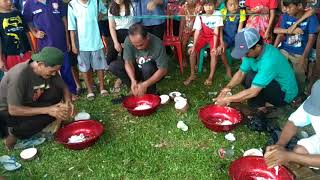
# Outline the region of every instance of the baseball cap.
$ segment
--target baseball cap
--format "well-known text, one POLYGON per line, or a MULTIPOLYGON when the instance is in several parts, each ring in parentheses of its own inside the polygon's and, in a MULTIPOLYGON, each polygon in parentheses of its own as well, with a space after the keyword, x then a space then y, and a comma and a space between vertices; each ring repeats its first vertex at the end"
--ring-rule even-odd
POLYGON ((240 59, 245 56, 248 51, 252 47, 260 40, 260 36, 257 30, 253 28, 243 28, 240 32, 236 34, 235 39, 235 46, 231 53, 231 56, 236 59, 240 59))
POLYGON ((54 47, 44 47, 39 53, 31 55, 31 59, 35 61, 39 61, 43 62, 47 65, 51 67, 58 65, 62 65, 64 60, 64 55, 62 51, 54 47))
POLYGON ((320 80, 317 80, 312 87, 310 96, 308 98, 304 103, 303 108, 306 112, 312 115, 316 116, 320 116, 320 84, 320 80))

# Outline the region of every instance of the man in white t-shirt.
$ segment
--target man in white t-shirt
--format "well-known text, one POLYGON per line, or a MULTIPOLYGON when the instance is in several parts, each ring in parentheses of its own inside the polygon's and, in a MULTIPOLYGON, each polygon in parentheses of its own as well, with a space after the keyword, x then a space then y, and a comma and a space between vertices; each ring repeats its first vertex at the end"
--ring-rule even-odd
POLYGON ((268 146, 265 154, 266 162, 270 168, 271 167, 289 162, 293 162, 307 166, 320 167, 320 93, 320 79, 313 85, 312 89, 311 94, 308 98, 295 112, 290 115, 289 120, 285 126, 276 145, 268 146), (298 141, 298 145, 294 148, 293 152, 286 151, 284 147, 297 132, 298 127, 302 127, 306 126, 311 124, 316 134, 308 138, 302 139, 298 141))

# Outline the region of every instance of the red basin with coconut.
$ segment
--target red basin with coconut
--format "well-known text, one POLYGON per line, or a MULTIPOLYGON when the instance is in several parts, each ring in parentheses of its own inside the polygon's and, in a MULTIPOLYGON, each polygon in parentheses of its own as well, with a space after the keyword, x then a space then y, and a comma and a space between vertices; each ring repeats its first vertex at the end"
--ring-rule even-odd
POLYGON ((274 168, 268 168, 264 158, 259 156, 245 156, 247 157, 242 157, 232 162, 232 163, 229 168, 229 176, 231 180, 253 180, 262 179, 283 180, 292 180, 294 179, 294 175, 288 170, 283 166, 279 166, 278 174, 276 173, 276 169, 274 168))
POLYGON ((155 112, 158 107, 159 107, 161 100, 159 96, 151 94, 146 94, 142 96, 130 96, 125 98, 122 103, 123 107, 127 109, 129 113, 130 113, 135 116, 146 116, 150 115, 155 112), (137 109, 137 107, 141 106, 145 106, 149 107, 145 109, 137 109))
POLYGON ((229 107, 214 105, 208 105, 199 109, 198 116, 200 120, 201 120, 205 127, 213 131, 218 132, 227 132, 232 130, 237 127, 237 125, 241 122, 242 118, 241 113, 237 110, 233 108, 229 107))
POLYGON ((55 135, 55 139, 58 143, 62 144, 67 148, 75 150, 79 150, 84 149, 93 145, 99 138, 103 133, 104 129, 103 125, 99 122, 94 120, 80 120, 71 123, 61 128, 57 131, 55 135), (82 134, 85 136, 85 141, 76 143, 68 143, 70 137, 75 135, 79 135, 82 134))

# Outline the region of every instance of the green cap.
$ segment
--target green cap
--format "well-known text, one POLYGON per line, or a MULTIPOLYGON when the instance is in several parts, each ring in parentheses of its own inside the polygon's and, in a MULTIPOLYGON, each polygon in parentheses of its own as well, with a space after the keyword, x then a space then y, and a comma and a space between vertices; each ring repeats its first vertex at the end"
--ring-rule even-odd
POLYGON ((32 60, 36 61, 40 61, 45 63, 47 65, 51 67, 58 65, 62 65, 64 60, 64 55, 62 51, 56 48, 52 47, 45 47, 39 53, 31 55, 32 60))

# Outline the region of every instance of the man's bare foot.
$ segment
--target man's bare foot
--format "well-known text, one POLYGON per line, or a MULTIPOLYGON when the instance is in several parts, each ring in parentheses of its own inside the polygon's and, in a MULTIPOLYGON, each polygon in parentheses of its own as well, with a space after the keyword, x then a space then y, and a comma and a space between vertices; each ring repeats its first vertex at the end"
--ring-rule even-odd
POLYGON ((188 79, 183 82, 185 86, 188 86, 192 81, 196 79, 196 76, 194 75, 190 76, 189 75, 188 79))
POLYGON ((213 85, 212 84, 212 79, 206 79, 204 83, 204 85, 209 86, 213 85))
POLYGON ((4 142, 6 149, 10 151, 11 150, 13 149, 15 144, 16 144, 17 140, 17 138, 13 135, 9 135, 5 138, 4 142))

